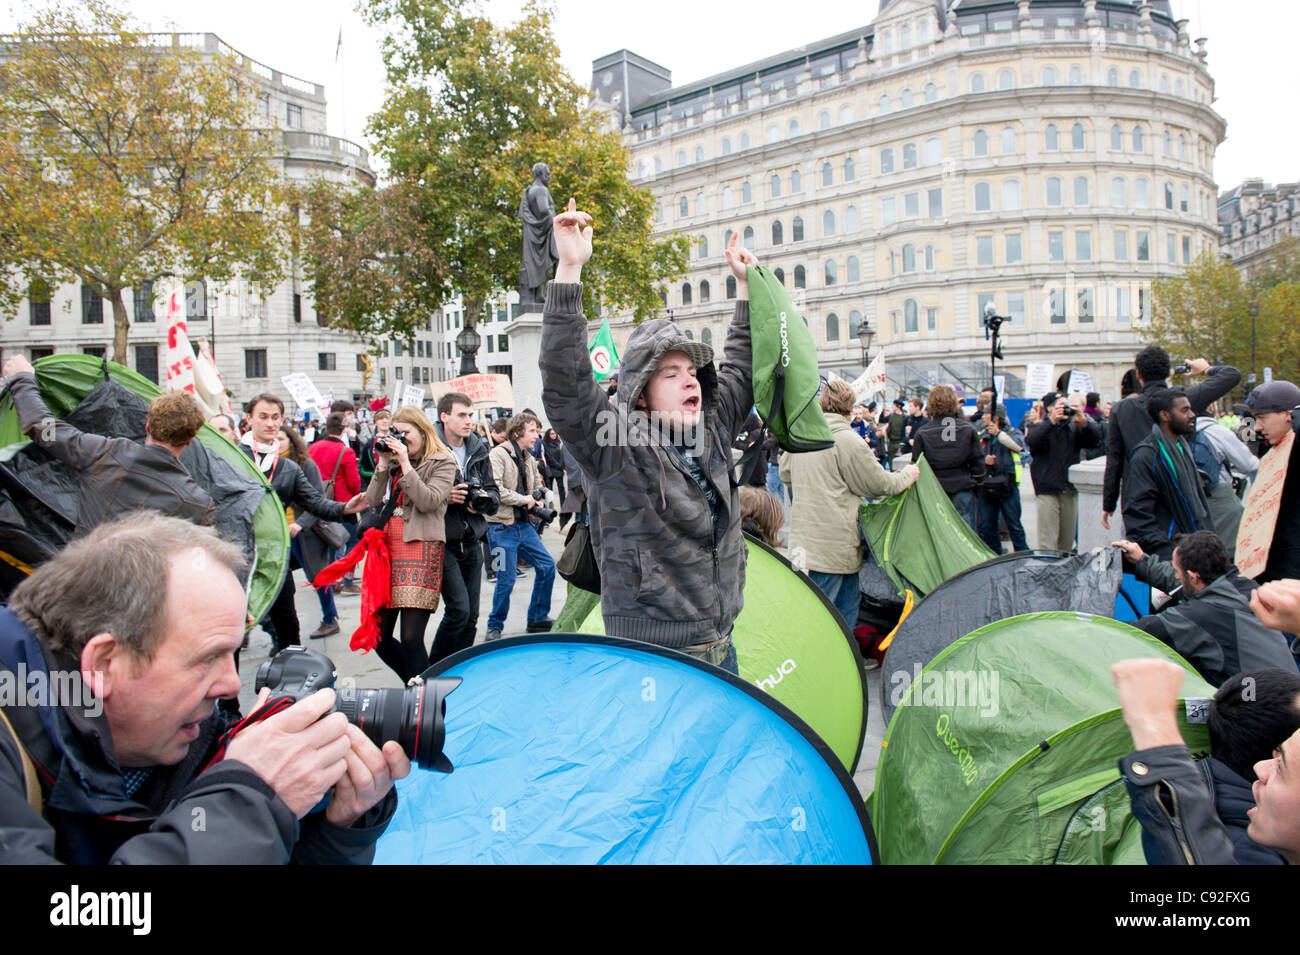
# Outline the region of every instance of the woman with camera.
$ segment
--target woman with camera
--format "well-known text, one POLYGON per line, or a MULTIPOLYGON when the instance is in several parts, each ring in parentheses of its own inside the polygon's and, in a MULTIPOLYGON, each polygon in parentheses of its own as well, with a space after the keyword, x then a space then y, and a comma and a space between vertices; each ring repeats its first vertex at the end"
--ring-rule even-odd
POLYGON ((378 508, 397 498, 391 515, 383 528, 391 556, 390 599, 380 616, 379 656, 405 682, 423 672, 430 662, 423 638, 429 620, 439 603, 445 542, 444 518, 456 471, 456 462, 422 411, 410 405, 395 413, 389 431, 379 433, 374 442, 375 471, 365 493, 367 505, 378 508), (400 641, 393 638, 401 614, 400 641))

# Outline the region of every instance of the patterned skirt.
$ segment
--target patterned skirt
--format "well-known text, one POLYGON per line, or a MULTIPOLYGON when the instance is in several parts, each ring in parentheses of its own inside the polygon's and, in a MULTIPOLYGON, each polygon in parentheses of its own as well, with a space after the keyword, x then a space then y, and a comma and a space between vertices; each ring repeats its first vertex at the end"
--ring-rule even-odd
POLYGON ((385 530, 386 540, 391 554, 390 607, 436 611, 439 603, 445 545, 436 541, 415 541, 407 542, 403 540, 404 520, 394 514, 388 521, 385 530))

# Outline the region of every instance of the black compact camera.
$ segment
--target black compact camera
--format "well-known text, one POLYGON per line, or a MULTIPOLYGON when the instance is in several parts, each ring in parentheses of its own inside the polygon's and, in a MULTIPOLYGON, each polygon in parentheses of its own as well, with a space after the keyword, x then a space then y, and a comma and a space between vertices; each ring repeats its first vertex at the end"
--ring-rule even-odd
POLYGON ((491 495, 483 489, 481 481, 475 480, 467 483, 467 504, 473 508, 476 513, 483 515, 495 513, 496 503, 491 495))
POLYGON ((1185 375, 1191 373, 1191 366, 1185 363, 1176 365, 1173 370, 1175 374, 1185 375))
MULTIPOLYGON (((397 741, 410 759, 422 768, 451 774, 454 767, 442 751, 445 734, 445 697, 462 682, 459 677, 440 677, 425 681, 419 679, 402 689, 370 689, 340 688, 334 705, 329 712, 340 712, 380 748, 388 740, 397 741)), ((337 674, 332 661, 322 654, 305 647, 293 646, 283 650, 260 666, 255 678, 255 689, 270 688, 272 699, 286 698, 297 701, 321 689, 334 686, 337 674)))
MULTIPOLYGON (((539 519, 543 526, 550 523, 557 515, 556 509, 543 506, 538 506, 531 509, 531 514, 539 519)), ((532 497, 539 502, 544 502, 546 499, 546 489, 538 488, 532 492, 532 497)))

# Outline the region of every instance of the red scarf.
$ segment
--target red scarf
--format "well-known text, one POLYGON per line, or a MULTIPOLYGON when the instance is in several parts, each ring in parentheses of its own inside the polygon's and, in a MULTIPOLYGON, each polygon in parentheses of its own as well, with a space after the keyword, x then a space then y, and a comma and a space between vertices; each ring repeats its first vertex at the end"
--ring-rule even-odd
POLYGON ((372 529, 365 531, 359 543, 349 553, 322 569, 310 584, 316 587, 328 586, 339 580, 365 557, 365 564, 362 580, 361 609, 361 623, 351 638, 350 649, 368 652, 378 645, 380 612, 387 607, 391 598, 390 587, 391 557, 384 529, 372 529))

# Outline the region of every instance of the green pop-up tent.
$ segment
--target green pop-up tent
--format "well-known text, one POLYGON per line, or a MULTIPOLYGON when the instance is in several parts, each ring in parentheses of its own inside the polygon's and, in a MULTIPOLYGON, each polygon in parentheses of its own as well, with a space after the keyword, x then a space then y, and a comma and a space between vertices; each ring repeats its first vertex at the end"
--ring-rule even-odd
MULTIPOLYGON (((38 564, 54 555, 69 540, 77 517, 79 479, 22 434, 12 398, 7 391, 0 395, 0 567, 0 582, 7 590, 38 564)), ((252 461, 214 428, 205 424, 180 461, 215 502, 217 531, 243 549, 253 574, 249 592, 249 612, 257 620, 273 602, 287 571, 289 538, 283 508, 252 461)), ((120 365, 87 355, 54 355, 38 360, 33 367, 41 395, 52 414, 92 433, 143 440, 147 403, 163 392, 148 379, 120 365)))
MULTIPOLYGON (((829 745, 849 773, 855 769, 861 751, 866 727, 866 695, 860 651, 834 606, 807 576, 795 570, 783 556, 747 534, 748 553, 742 610, 734 623, 733 635, 740 678, 766 691, 802 718, 829 745)), ((605 634, 598 596, 577 590, 579 603, 592 608, 577 629, 584 634, 605 634)), ((557 621, 569 619, 564 611, 557 621)), ((569 600, 575 599, 572 587, 569 600)))
POLYGON ((919 480, 901 493, 861 507, 860 522, 876 561, 886 572, 901 594, 905 588, 924 595, 951 577, 995 555, 955 510, 923 454, 918 460, 919 480))
MULTIPOLYGON (((1103 617, 1066 612, 1017 615, 980 628, 944 650, 907 683, 895 678, 881 691, 897 695, 897 706, 885 735, 870 809, 884 863, 914 864, 1092 864, 1143 863, 1139 827, 1132 814, 1116 761, 1134 749, 1108 668, 1118 660, 1140 657, 1168 658, 1188 670, 1182 688, 1186 701, 1207 700, 1214 692, 1180 656, 1159 641, 1127 625, 1103 617)), ((1188 723, 1184 705, 1179 713, 1181 735, 1193 750, 1209 748, 1204 722, 1188 723)), ((1204 714, 1204 707, 1193 702, 1190 712, 1204 714)))

